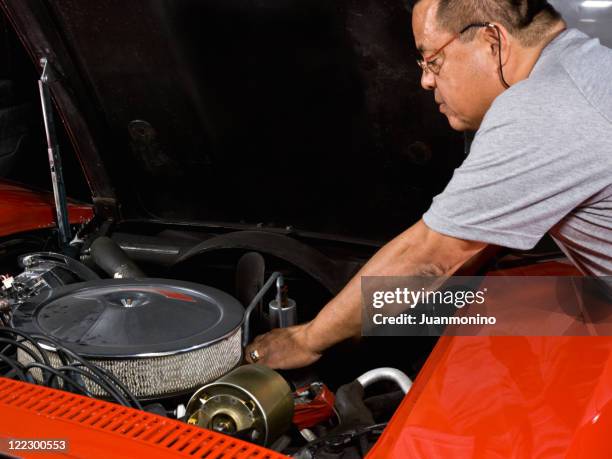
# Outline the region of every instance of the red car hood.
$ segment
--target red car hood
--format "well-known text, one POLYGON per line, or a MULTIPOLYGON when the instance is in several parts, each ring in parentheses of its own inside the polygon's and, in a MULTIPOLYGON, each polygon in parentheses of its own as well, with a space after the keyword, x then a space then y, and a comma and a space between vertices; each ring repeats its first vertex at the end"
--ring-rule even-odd
MULTIPOLYGON (((371 451, 367 458, 562 458, 612 458, 612 443, 609 438, 612 431, 612 337, 595 336, 569 337, 509 337, 441 337, 414 384, 380 439, 371 451)), ((551 262, 499 273, 505 275, 577 275, 576 269, 569 265, 551 262)))
MULTIPOLYGON (((53 197, 50 193, 38 192, 5 180, 0 180, 0 237, 32 230, 55 227, 56 225, 53 203, 53 197)), ((71 224, 84 223, 93 217, 93 210, 91 205, 69 201, 69 217, 71 224)))

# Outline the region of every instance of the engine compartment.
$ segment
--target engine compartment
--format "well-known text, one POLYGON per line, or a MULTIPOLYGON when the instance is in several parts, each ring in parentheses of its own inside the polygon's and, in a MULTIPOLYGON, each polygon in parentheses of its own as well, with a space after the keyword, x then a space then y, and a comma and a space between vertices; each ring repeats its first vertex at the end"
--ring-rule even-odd
POLYGON ((347 241, 309 241, 267 230, 215 231, 134 223, 114 229, 84 225, 67 249, 58 249, 53 231, 39 231, 0 241, 2 268, 0 350, 0 375, 86 395, 153 412, 250 441, 296 457, 363 457, 378 438, 434 344, 435 339, 415 340, 411 349, 400 348, 395 339, 348 341, 332 348, 318 363, 303 369, 277 372, 256 364, 243 364, 243 349, 254 337, 273 328, 309 321, 376 248, 351 246, 347 241))

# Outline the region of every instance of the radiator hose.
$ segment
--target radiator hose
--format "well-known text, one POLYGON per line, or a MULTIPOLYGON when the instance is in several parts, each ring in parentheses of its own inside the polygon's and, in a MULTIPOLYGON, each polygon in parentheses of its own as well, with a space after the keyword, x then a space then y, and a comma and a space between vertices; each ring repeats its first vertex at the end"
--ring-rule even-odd
POLYGON ((103 236, 95 239, 90 248, 92 258, 95 263, 99 267, 110 276, 114 278, 142 278, 147 276, 144 273, 126 254, 114 241, 107 237, 103 236))

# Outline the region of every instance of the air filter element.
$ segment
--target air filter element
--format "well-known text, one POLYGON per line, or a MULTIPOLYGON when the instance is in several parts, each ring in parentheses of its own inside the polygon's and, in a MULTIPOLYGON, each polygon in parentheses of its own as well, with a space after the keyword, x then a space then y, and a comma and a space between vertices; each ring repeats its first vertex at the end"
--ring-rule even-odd
MULTIPOLYGON (((68 348, 115 375, 121 381, 139 398, 144 399, 171 396, 193 390, 224 375, 240 363, 242 357, 241 331, 244 309, 237 300, 223 292, 207 286, 171 280, 151 279, 117 279, 93 281, 63 287, 38 296, 19 306, 13 313, 13 326, 28 333, 50 336, 68 348)), ((40 344, 46 350, 53 367, 63 365, 55 348, 41 340, 40 344)), ((88 388, 95 395, 104 396, 103 390, 93 383, 86 381, 88 388)), ((24 364, 32 358, 21 350, 17 358, 24 364)))

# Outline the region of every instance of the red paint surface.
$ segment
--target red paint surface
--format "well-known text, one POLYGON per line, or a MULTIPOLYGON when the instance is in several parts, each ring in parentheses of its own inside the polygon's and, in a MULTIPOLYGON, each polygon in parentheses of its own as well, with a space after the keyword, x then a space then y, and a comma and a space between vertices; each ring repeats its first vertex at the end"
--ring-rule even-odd
MULTIPOLYGON (((295 403, 295 409, 292 422, 296 425, 299 430, 313 427, 330 419, 333 415, 333 409, 335 401, 335 395, 327 386, 323 385, 321 391, 317 394, 315 398, 308 403, 295 403)), ((308 390, 310 386, 306 386, 298 389, 294 392, 298 394, 308 390)))
MULTIPOLYGON (((56 226, 53 198, 52 194, 34 191, 17 184, 0 179, 0 236, 4 236, 37 229, 50 228, 56 226)), ((93 209, 91 205, 69 202, 69 215, 71 225, 85 222, 93 217, 93 209)))
MULTIPOLYGON (((383 435, 371 451, 367 458, 560 458, 612 458, 612 337, 441 337, 383 435)), ((499 272, 495 275, 577 275, 573 267, 553 261, 499 272)))
POLYGON ((157 289, 150 289, 153 291, 164 296, 169 299, 180 300, 180 301, 191 302, 195 303, 196 299, 186 294, 179 292, 169 290, 157 289))
POLYGON ((250 443, 182 422, 111 403, 45 387, 15 381, 0 377, 0 457, 2 452, 10 453, 12 457, 40 458, 119 459, 146 458, 150 459, 193 458, 256 459, 288 459, 283 455, 250 443), (11 451, 9 440, 65 440, 68 445, 67 451, 11 451))

